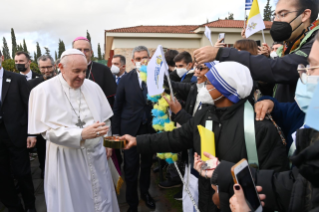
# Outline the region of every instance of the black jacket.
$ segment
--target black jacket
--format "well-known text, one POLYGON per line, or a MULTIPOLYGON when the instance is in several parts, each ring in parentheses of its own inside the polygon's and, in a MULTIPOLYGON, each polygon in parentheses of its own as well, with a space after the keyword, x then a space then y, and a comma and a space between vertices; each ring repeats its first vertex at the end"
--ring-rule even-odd
MULTIPOLYGON (((299 54, 294 53, 286 55, 283 57, 275 59, 268 58, 262 55, 255 56, 246 51, 239 51, 235 49, 231 48, 220 48, 217 55, 216 60, 219 60, 220 62, 229 61, 235 61, 240 63, 246 66, 250 69, 252 76, 255 81, 260 81, 268 83, 273 84, 277 83, 275 98, 280 102, 294 102, 295 91, 297 82, 299 78, 297 70, 298 65, 301 64, 308 65, 307 57, 298 55, 299 54)), ((313 33, 313 36, 308 39, 307 43, 302 46, 298 52, 301 51, 307 55, 309 55, 314 41, 314 37, 316 33, 313 33)))
MULTIPOLYGON (((255 184, 263 187, 262 193, 266 195, 265 208, 269 210, 286 212, 319 211, 319 139, 319 133, 311 129, 301 129, 303 130, 298 130, 296 138, 296 151, 291 160, 294 166, 291 171, 279 172, 272 170, 263 170, 257 171, 253 168, 251 168, 252 173, 255 180, 255 184)), ((229 171, 234 164, 226 161, 222 161, 215 171, 212 177, 212 182, 218 185, 220 194, 220 196, 226 197, 220 202, 223 212, 224 208, 228 208, 229 203, 227 197, 231 197, 233 194, 233 180, 229 171)))
POLYGON ((117 86, 114 79, 113 75, 108 67, 102 64, 94 62, 90 62, 92 63, 88 66, 87 72, 87 78, 95 82, 100 86, 108 100, 112 108, 114 104, 114 97, 116 92, 116 88, 117 86), (91 74, 90 75, 90 70, 91 70, 91 74), (92 71, 91 68, 92 66, 92 71))
MULTIPOLYGON (((245 99, 230 107, 224 108, 217 108, 214 106, 207 106, 197 112, 193 118, 179 128, 172 131, 151 135, 145 135, 137 136, 137 148, 141 153, 170 152, 178 152, 192 148, 196 152, 200 154, 201 150, 200 143, 200 136, 196 125, 204 126, 207 119, 212 119, 214 123, 213 130, 215 134, 216 154, 219 159, 235 162, 247 157, 245 145, 243 119, 243 115, 245 99)), ((260 167, 277 170, 284 170, 288 168, 288 163, 284 146, 276 129, 268 119, 260 122, 255 122, 255 129, 258 155, 260 167)), ((212 201, 213 188, 211 188, 210 181, 199 176, 199 208, 201 212, 210 211, 215 207, 212 201)))
POLYGON ((148 122, 146 123, 149 127, 150 132, 152 128, 151 124, 152 122, 152 114, 151 116, 152 105, 150 102, 146 101, 146 97, 144 97, 143 91, 139 85, 138 76, 135 69, 134 69, 122 77, 118 84, 113 112, 114 112, 112 127, 112 133, 120 135, 128 134, 133 136, 137 136, 136 135, 141 125, 142 125, 144 113, 146 114, 148 122))
POLYGON ((15 146, 20 147, 26 147, 27 140, 28 108, 28 100, 30 92, 30 88, 25 77, 19 74, 7 71, 4 70, 3 76, 1 102, 2 119, 11 140, 15 146))
POLYGON ((33 71, 31 71, 32 73, 32 79, 35 79, 40 77, 41 75, 33 71))
POLYGON ((44 82, 44 80, 43 76, 41 76, 39 77, 28 81, 28 82, 30 86, 31 90, 39 84, 43 82, 44 82))

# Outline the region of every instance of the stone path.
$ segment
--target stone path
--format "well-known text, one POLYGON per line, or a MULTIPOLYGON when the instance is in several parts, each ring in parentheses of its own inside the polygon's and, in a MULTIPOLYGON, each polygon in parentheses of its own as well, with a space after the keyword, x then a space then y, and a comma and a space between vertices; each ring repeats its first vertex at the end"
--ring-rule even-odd
MULTIPOLYGON (((35 190, 36 200, 36 206, 37 212, 47 212, 46 207, 43 186, 43 181, 40 177, 40 172, 38 160, 37 158, 31 162, 31 168, 35 190)), ((156 175, 152 173, 152 177, 150 189, 150 192, 152 196, 156 202, 156 210, 152 210, 155 212, 177 212, 177 210, 173 209, 171 209, 171 206, 169 202, 165 197, 164 195, 164 191, 160 189, 159 188, 155 182, 156 176, 156 175)), ((118 200, 121 212, 125 212, 128 210, 128 206, 125 200, 125 183, 124 183, 121 190, 119 197, 118 195, 118 200)), ((139 212, 147 212, 152 211, 145 206, 144 202, 140 199, 139 208, 139 212)), ((8 212, 8 211, 0 201, 0 212, 8 212)))

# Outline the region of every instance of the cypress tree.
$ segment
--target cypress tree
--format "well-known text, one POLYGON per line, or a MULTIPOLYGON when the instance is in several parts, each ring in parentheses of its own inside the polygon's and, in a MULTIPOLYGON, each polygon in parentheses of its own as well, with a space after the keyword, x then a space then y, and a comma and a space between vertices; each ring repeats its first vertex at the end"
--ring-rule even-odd
POLYGON ((36 57, 39 58, 42 54, 40 46, 38 42, 36 44, 36 57))
POLYGON ((98 43, 98 59, 101 60, 102 60, 102 55, 101 50, 100 43, 98 43))
POLYGON ((267 21, 271 21, 272 15, 272 6, 270 6, 270 0, 267 0, 267 4, 265 5, 264 12, 264 19, 262 20, 267 21))
POLYGON ((88 31, 87 29, 87 36, 86 36, 89 41, 91 42, 91 37, 89 32, 88 31))
POLYGON ((34 61, 37 62, 37 56, 35 51, 34 54, 34 61))
POLYGON ((5 38, 4 36, 3 39, 3 48, 2 52, 4 56, 4 58, 5 60, 10 59, 11 59, 10 53, 9 50, 6 39, 5 38))
POLYGON ((27 45, 26 44, 25 39, 23 39, 23 51, 27 53, 28 53, 27 45))
POLYGON ((12 46, 12 58, 16 57, 15 56, 15 54, 17 50, 17 45, 16 40, 15 33, 13 28, 11 28, 11 32, 12 46))
POLYGON ((46 56, 47 55, 50 55, 50 51, 48 47, 44 47, 45 51, 46 56))
POLYGON ((58 58, 57 51, 55 51, 55 60, 59 59, 58 58))

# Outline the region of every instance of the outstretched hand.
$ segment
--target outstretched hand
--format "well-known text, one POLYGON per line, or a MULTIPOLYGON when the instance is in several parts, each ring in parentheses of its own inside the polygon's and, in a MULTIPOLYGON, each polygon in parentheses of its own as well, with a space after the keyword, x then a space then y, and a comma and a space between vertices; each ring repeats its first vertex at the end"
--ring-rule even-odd
POLYGON ((216 58, 219 48, 214 47, 210 46, 205 46, 207 47, 203 47, 194 51, 194 57, 196 60, 198 64, 202 64, 208 62, 214 61, 216 58))
MULTIPOLYGON (((201 160, 201 158, 195 151, 194 156, 194 169, 197 170, 200 175, 204 177, 211 178, 214 172, 214 169, 209 170, 205 170, 202 168, 205 164, 206 162, 201 160)), ((218 160, 217 158, 210 154, 206 152, 204 152, 204 154, 207 158, 212 159, 218 160)))
POLYGON ((162 96, 166 101, 168 103, 171 110, 174 114, 177 114, 181 109, 182 111, 182 107, 178 100, 175 98, 175 101, 171 100, 168 99, 168 97, 167 99, 165 95, 162 95, 162 96))
POLYGON ((267 113, 271 113, 273 110, 274 106, 274 102, 270 100, 266 99, 255 103, 256 122, 257 121, 262 121, 267 113))
POLYGON ((136 137, 131 136, 126 134, 126 135, 121 136, 119 139, 122 140, 126 140, 127 142, 126 147, 125 145, 124 150, 127 150, 135 146, 137 146, 137 144, 136 137))

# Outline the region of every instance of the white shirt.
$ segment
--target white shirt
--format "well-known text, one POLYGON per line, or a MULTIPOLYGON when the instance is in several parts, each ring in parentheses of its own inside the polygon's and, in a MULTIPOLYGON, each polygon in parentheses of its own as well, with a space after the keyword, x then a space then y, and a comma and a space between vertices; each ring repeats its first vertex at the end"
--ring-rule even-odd
POLYGON ((140 72, 136 70, 138 77, 139 84, 141 89, 142 89, 142 79, 140 77, 140 72))
POLYGON ((0 72, 0 100, 1 102, 2 91, 2 87, 3 77, 4 71, 3 67, 1 67, 0 72))
POLYGON ((27 81, 28 81, 32 79, 32 71, 30 70, 26 75, 21 72, 20 73, 20 74, 28 77, 26 77, 27 81))

